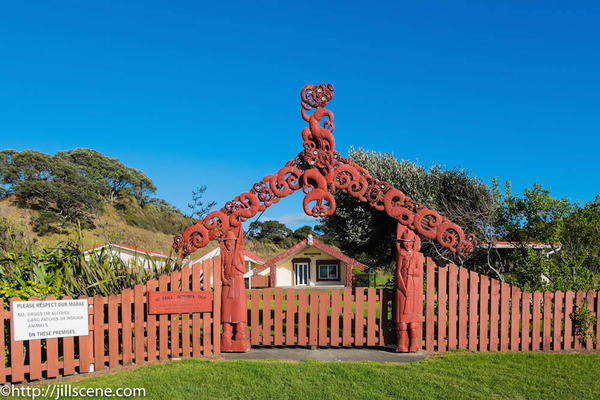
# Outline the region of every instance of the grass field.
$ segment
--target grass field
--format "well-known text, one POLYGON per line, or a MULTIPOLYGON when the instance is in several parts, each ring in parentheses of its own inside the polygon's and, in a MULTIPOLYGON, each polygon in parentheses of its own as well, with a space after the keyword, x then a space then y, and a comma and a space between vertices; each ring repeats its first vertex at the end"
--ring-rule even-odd
POLYGON ((495 353, 480 354, 465 352, 455 352, 412 364, 350 363, 328 362, 232 361, 186 360, 137 368, 108 375, 89 378, 74 382, 72 386, 87 387, 145 387, 147 398, 160 399, 337 399, 458 398, 588 399, 600 398, 600 354, 495 353))

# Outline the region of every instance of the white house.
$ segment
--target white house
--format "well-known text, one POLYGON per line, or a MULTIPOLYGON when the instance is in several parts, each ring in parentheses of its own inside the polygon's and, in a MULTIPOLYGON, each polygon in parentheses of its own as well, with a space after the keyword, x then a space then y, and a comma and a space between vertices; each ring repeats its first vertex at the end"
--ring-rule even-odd
POLYGON ((135 266, 139 268, 149 269, 160 268, 164 267, 169 259, 175 261, 175 259, 166 254, 158 252, 142 249, 120 244, 105 244, 86 250, 84 253, 85 260, 89 261, 92 253, 107 252, 120 259, 128 266, 135 266))

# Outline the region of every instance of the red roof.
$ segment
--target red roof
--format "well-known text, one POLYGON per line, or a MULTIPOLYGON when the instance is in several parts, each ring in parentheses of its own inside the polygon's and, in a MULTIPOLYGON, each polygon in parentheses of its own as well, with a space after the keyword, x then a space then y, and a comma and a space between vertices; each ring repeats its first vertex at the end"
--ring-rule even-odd
POLYGON ((312 240, 312 244, 309 244, 308 238, 302 241, 271 259, 261 268, 257 268, 257 273, 293 256, 308 247, 313 246, 319 249, 333 257, 342 261, 351 266, 353 266, 363 271, 367 270, 367 266, 350 257, 318 240, 313 238, 312 240))

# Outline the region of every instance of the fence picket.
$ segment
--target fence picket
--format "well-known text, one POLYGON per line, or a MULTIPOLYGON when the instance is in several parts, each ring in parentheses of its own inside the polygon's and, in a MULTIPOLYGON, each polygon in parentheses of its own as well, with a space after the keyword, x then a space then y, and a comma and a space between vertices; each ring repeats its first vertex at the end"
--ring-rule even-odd
MULTIPOLYGON (((203 327, 206 335, 206 325, 202 323, 202 314, 196 312, 192 314, 192 356, 196 358, 200 357, 204 349, 207 356, 206 348, 201 344, 201 337, 202 329, 203 327)), ((201 263, 198 262, 192 265, 192 291, 201 291, 201 282, 200 277, 202 277, 204 285, 210 285, 210 278, 205 278, 204 271, 208 270, 210 260, 206 260, 201 263)))
POLYGON ((307 327, 307 317, 308 299, 308 295, 306 290, 300 290, 298 296, 298 346, 305 346, 308 344, 307 327))
POLYGON ((260 331, 261 329, 259 317, 259 309, 260 293, 258 289, 252 289, 250 297, 251 297, 251 345, 260 345, 260 331))
POLYGON ((467 339, 468 317, 467 311, 468 295, 468 269, 461 267, 459 269, 459 324, 458 329, 459 333, 458 340, 458 347, 461 349, 467 349, 467 339))
POLYGON ((543 350, 548 352, 551 348, 552 342, 551 328, 551 324, 553 308, 552 306, 553 294, 552 292, 546 291, 544 293, 543 316, 543 350))
POLYGON ((479 287, 479 275, 473 271, 469 271, 469 338, 468 343, 469 350, 473 351, 477 350, 478 342, 478 323, 479 317, 478 313, 479 297, 478 291, 479 287))
POLYGON ((542 293, 536 290, 533 294, 533 303, 532 326, 532 351, 537 351, 540 349, 541 325, 541 307, 542 293))
POLYGON ((271 329, 272 324, 271 313, 271 300, 272 296, 271 295, 272 291, 269 287, 263 290, 263 345, 270 346, 272 342, 271 329))
MULTIPOLYGON (((211 339, 212 335, 211 328, 211 314, 209 311, 204 313, 197 313, 198 327, 198 331, 196 334, 198 337, 198 343, 200 343, 200 335, 202 332, 202 349, 204 356, 210 356, 212 349, 211 339), (202 322, 202 329, 201 331, 199 325, 200 323, 200 317, 202 322)), ((211 273, 215 266, 212 260, 206 260, 202 262, 202 289, 205 291, 211 291, 211 273)), ((195 279, 199 280, 199 275, 194 275, 195 279)))
POLYGON ((509 336, 510 314, 510 285, 502 281, 501 286, 501 296, 500 301, 501 305, 500 318, 501 316, 500 335, 500 351, 507 351, 509 348, 509 336))
POLYGON ((489 277, 482 275, 480 281, 480 313, 479 336, 479 351, 484 352, 488 350, 488 330, 489 314, 488 310, 489 292, 489 277))
POLYGON ((432 353, 434 349, 434 338, 435 300, 436 295, 435 284, 435 275, 436 267, 433 261, 429 258, 426 259, 426 307, 425 330, 425 350, 432 353))
POLYGON ((318 293, 315 291, 311 291, 310 296, 310 300, 309 339, 309 346, 316 346, 318 342, 317 332, 318 330, 318 293))
POLYGON ((330 300, 330 298, 327 291, 321 291, 319 298, 319 332, 318 334, 319 338, 318 340, 319 346, 327 346, 329 342, 328 337, 328 311, 330 300))
POLYGON ((222 289, 221 274, 221 256, 216 256, 213 261, 213 292, 214 296, 213 303, 213 311, 212 326, 213 330, 212 334, 213 346, 213 351, 214 355, 219 355, 221 352, 221 302, 222 289))
POLYGON ((572 321, 570 317, 573 310, 573 305, 575 294, 573 291, 566 291, 565 294, 565 307, 564 330, 564 335, 563 346, 565 350, 569 350, 573 348, 573 330, 572 321))
POLYGON ((275 287, 275 303, 274 326, 274 345, 279 346, 284 344, 283 333, 283 289, 280 287, 275 287))
POLYGON ((521 327, 522 331, 521 338, 521 351, 529 351, 531 342, 531 333, 530 326, 531 314, 530 310, 532 295, 530 292, 523 292, 522 297, 522 312, 521 327))
POLYGON ((104 369, 105 362, 104 347, 104 298, 98 295, 94 297, 94 370, 96 371, 104 369))
POLYGON ((367 346, 375 346, 376 344, 376 289, 374 288, 368 288, 367 291, 367 346))
POLYGON ((364 317, 364 288, 358 286, 355 290, 355 345, 359 347, 364 345, 364 324, 365 326, 364 317))
MULTIPOLYGON (((175 313, 170 315, 171 323, 170 329, 171 349, 170 356, 173 358, 178 358, 180 355, 180 333, 179 328, 180 324, 179 319, 179 313, 175 313)), ((180 286, 181 272, 176 270, 171 272, 170 279, 170 292, 180 292, 180 286)))
MULTIPOLYGON (((159 360, 166 360, 168 357, 168 340, 169 318, 169 314, 160 314, 159 319, 159 360)), ((169 276, 165 275, 161 275, 159 278, 159 292, 167 292, 168 290, 169 276)))
MULTIPOLYGON (((577 291, 575 301, 576 299, 576 305, 578 308, 582 306, 585 293, 582 291, 577 291)), ((576 335, 574 335, 574 349, 578 350, 582 349, 582 338, 576 335)))
POLYGON ((109 367, 113 368, 119 365, 119 349, 118 326, 118 314, 119 296, 115 295, 110 295, 108 298, 108 343, 109 363, 109 367))
POLYGON ((340 313, 341 309, 340 305, 341 299, 340 290, 333 290, 331 296, 331 334, 330 345, 334 347, 339 346, 341 340, 340 338, 339 325, 340 313))
POLYGON ((458 324, 457 309, 458 300, 457 293, 457 287, 458 267, 453 264, 449 264, 449 286, 448 295, 449 299, 448 308, 448 350, 453 350, 457 348, 458 339, 457 334, 457 322, 458 324))
POLYGON ((290 346, 296 344, 295 329, 296 299, 295 290, 290 288, 286 290, 286 326, 285 345, 290 346))
MULTIPOLYGON (((591 290, 590 289, 587 293, 587 307, 590 311, 593 316, 594 313, 594 302, 595 292, 591 290)), ((586 349, 589 350, 593 349, 593 342, 592 337, 595 337, 594 332, 594 326, 592 326, 589 334, 586 340, 586 349)))
MULTIPOLYGON (((156 315, 149 314, 148 306, 148 302, 146 302, 147 318, 147 358, 148 362, 156 361, 157 357, 157 320, 156 315)), ((158 282, 155 278, 146 283, 147 292, 145 297, 148 298, 148 292, 155 291, 158 289, 158 282)))
POLYGON ((132 322, 131 313, 133 297, 133 293, 131 289, 125 289, 121 294, 121 310, 122 332, 122 359, 123 365, 130 365, 132 362, 132 322))
POLYGON ((494 279, 491 283, 490 296, 490 346, 489 344, 490 351, 499 351, 499 319, 500 321, 499 312, 500 286, 500 281, 494 279))
MULTIPOLYGON (((190 336, 190 313, 183 313, 181 319, 181 337, 182 353, 182 357, 187 357, 191 356, 192 349, 190 343, 191 343, 190 336)), ((185 292, 190 290, 190 277, 192 273, 190 268, 191 267, 187 266, 181 269, 181 290, 185 292)))
POLYGON ((510 349, 513 351, 519 351, 520 341, 519 333, 520 327, 520 308, 521 292, 519 288, 513 285, 511 296, 511 315, 510 338, 510 349))
POLYGON ((145 339, 147 335, 144 330, 144 285, 139 284, 134 286, 134 323, 135 331, 134 335, 135 345, 135 363, 140 364, 144 362, 145 358, 145 339))
POLYGON ((561 291, 556 291, 554 298, 554 315, 553 338, 553 350, 561 350, 562 338, 562 317, 563 301, 564 293, 561 291))
MULTIPOLYGON (((41 346, 41 339, 35 340, 28 340, 29 354, 29 380, 37 380, 42 378, 41 346)), ((29 301, 37 301, 40 299, 36 296, 29 298, 29 301)), ((4 368, 5 364, 0 364, 0 368, 4 368)), ((4 333, 2 336, 2 340, 4 340, 4 333)), ((2 351, 2 355, 4 358, 4 352, 2 351)), ((1 350, 4 347, 0 347, 1 350)))
POLYGON ((437 348, 438 351, 443 352, 447 351, 447 316, 446 312, 447 304, 447 280, 448 268, 438 267, 438 305, 437 348))
POLYGON ((347 287, 343 291, 343 327, 342 342, 343 346, 351 346, 352 342, 352 318, 353 314, 352 309, 352 304, 353 300, 352 289, 347 287))

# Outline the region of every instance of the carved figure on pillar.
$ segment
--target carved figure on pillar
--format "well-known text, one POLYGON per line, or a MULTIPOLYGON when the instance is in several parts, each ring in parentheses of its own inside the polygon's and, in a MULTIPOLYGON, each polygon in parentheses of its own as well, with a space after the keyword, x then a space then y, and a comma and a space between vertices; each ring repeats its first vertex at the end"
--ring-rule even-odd
POLYGON ((397 246, 396 291, 396 305, 394 319, 397 337, 397 352, 409 352, 417 351, 421 346, 420 330, 423 319, 422 315, 423 293, 423 273, 424 257, 420 250, 421 241, 419 236, 402 224, 398 223, 396 248, 397 246))
POLYGON ((220 244, 221 258, 222 293, 221 318, 223 325, 223 333, 221 339, 221 350, 224 352, 247 352, 250 348, 250 343, 248 339, 246 330, 247 326, 247 298, 243 274, 245 273, 243 230, 241 224, 237 229, 228 231, 220 244))

